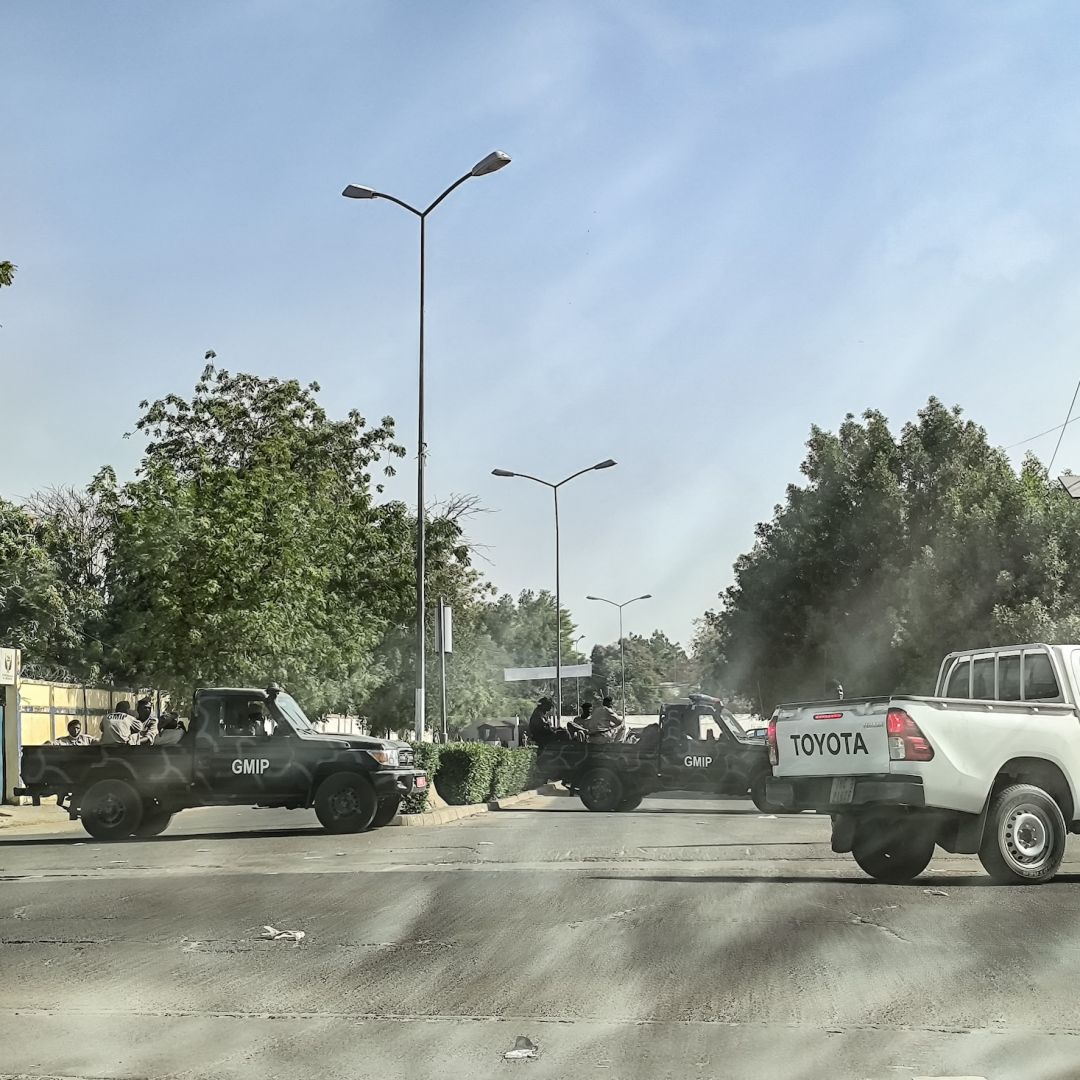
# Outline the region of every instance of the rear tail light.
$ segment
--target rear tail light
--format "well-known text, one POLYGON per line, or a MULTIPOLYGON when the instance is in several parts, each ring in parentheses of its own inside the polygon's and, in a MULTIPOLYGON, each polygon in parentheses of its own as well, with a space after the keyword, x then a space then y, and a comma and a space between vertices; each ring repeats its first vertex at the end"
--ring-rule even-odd
POLYGON ((776 729, 777 725, 777 720, 774 715, 769 722, 767 732, 767 739, 770 765, 774 766, 778 765, 778 750, 776 729))
POLYGON ((887 729, 890 760, 929 761, 934 758, 934 750, 910 715, 902 709, 890 708, 887 714, 887 729))

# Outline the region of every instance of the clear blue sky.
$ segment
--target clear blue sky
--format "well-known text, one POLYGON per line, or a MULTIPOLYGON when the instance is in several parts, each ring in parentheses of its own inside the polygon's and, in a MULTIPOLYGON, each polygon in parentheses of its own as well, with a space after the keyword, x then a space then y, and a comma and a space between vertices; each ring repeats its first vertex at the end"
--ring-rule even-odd
MULTIPOLYGON (((501 589, 550 586, 553 574, 549 500, 537 486, 489 476, 494 465, 556 478, 611 455, 619 468, 583 477, 564 491, 564 598, 590 640, 615 638, 614 614, 582 597, 656 595, 628 612, 628 629, 659 627, 685 641, 797 471, 811 422, 835 428, 846 412, 877 406, 899 424, 932 394, 962 405, 1004 445, 1061 422, 1080 371, 1077 176, 1080 159, 1080 11, 1073 4, 1016 4, 384 3, 266 0, 161 3, 7 0, 0 21, 4 100, 0 123, 0 255, 20 265, 16 287, 0 292, 3 495, 19 496, 45 484, 84 483, 102 462, 130 471, 138 445, 125 440, 141 398, 190 391, 210 347, 226 367, 320 381, 331 411, 394 415, 410 452, 415 452, 415 223, 391 204, 344 201, 338 191, 352 180, 422 203, 496 146, 514 157, 509 169, 465 185, 432 217, 429 232, 430 493, 475 492, 492 511, 472 527, 501 589)), ((1058 465, 1080 465, 1080 424, 1067 433, 1058 465)), ((1054 445, 1050 436, 1031 445, 1046 459, 1054 445)), ((411 499, 411 475, 394 492, 411 499)))

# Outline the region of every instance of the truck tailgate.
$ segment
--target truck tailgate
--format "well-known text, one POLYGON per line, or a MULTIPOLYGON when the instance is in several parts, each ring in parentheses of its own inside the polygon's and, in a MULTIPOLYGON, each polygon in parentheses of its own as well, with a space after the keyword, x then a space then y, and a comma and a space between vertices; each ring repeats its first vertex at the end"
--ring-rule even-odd
POLYGON ((776 727, 777 764, 773 765, 773 775, 778 777, 856 775, 889 773, 890 759, 885 709, 881 703, 870 705, 863 703, 838 704, 783 707, 778 711, 776 727))

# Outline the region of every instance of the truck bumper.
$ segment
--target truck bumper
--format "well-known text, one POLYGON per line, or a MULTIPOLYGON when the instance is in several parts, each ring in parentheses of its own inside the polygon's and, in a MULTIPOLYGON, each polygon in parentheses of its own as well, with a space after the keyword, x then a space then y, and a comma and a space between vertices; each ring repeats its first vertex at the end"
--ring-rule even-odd
POLYGON ((812 810, 834 814, 847 812, 856 805, 879 804, 919 807, 926 805, 921 776, 880 775, 881 776, 841 777, 770 778, 767 782, 767 797, 770 802, 791 810, 812 810), (850 786, 843 781, 854 780, 850 786), (834 781, 842 782, 834 787, 834 781))
POLYGON ((409 769, 389 769, 376 771, 371 777, 376 794, 379 799, 403 797, 417 790, 426 790, 429 783, 426 774, 423 770, 409 769))

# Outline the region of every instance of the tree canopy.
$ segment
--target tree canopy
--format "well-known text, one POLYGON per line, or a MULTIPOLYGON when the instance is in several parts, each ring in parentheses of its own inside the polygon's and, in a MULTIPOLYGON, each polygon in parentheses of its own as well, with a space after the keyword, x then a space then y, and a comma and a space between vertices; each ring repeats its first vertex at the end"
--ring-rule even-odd
POLYGON ((1074 614, 1080 594, 1080 511, 1033 457, 1015 472, 1003 451, 990 445, 982 428, 934 398, 894 436, 883 414, 870 409, 859 420, 850 414, 835 434, 813 427, 802 469, 806 483, 792 486, 771 520, 757 525, 755 546, 735 563, 735 583, 722 594, 720 609, 708 612, 699 631, 698 652, 707 677, 730 686, 767 709, 781 700, 821 696, 829 679, 840 679, 849 695, 891 691, 930 692, 941 657, 951 650, 1016 640, 1074 638, 1080 626, 1074 614))

